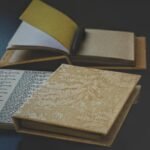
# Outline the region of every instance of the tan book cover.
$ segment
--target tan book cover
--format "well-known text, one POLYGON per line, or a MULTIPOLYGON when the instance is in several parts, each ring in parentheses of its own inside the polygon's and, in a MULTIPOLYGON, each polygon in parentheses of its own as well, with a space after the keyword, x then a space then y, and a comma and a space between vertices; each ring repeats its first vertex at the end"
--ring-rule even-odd
MULTIPOLYGON (((147 49, 146 42, 146 38, 144 37, 135 37, 134 47, 135 49, 135 65, 133 66, 121 66, 115 65, 117 66, 106 65, 108 66, 102 65, 91 65, 90 63, 92 62, 90 57, 88 57, 88 55, 92 54, 92 51, 95 56, 97 55, 98 57, 100 52, 101 54, 101 44, 98 39, 96 40, 93 39, 97 37, 91 36, 91 37, 89 36, 87 40, 85 40, 80 50, 82 51, 80 52, 79 50, 79 55, 76 57, 75 55, 72 61, 72 65, 73 64, 84 66, 82 65, 94 68, 105 69, 124 69, 141 70, 141 69, 143 70, 147 68, 147 52, 146 54, 147 49), (82 58, 86 56, 87 58, 87 60, 86 60, 82 58), (93 52, 92 45, 95 50, 94 52, 93 52), (99 49, 96 48, 100 47, 99 48, 99 49), (95 42, 95 47, 94 45, 95 42), (86 51, 87 50, 89 51, 86 51)), ((107 47, 111 46, 111 44, 110 43, 106 44, 108 45, 107 47)), ((130 54, 127 51, 126 50, 126 55, 130 54)), ((95 30, 92 34, 93 35, 95 34, 95 30)), ((89 33, 90 35, 90 32, 93 32, 91 29, 89 33)), ((96 60, 96 57, 95 57, 92 58, 96 60)), ((109 63, 111 63, 111 59, 110 61, 108 60, 109 63)), ((108 54, 110 58, 110 56, 111 54, 108 54)), ((112 52, 107 50, 110 53, 112 52)), ((125 52, 125 47, 124 50, 125 52)), ((106 48, 105 51, 106 52, 106 48)), ((132 55, 133 57, 133 54, 132 55)))
POLYGON ((17 132, 24 132, 28 133, 29 131, 34 129, 42 135, 46 132, 49 136, 52 132, 53 133, 80 138, 86 139, 92 142, 100 143, 98 145, 111 145, 104 142, 101 137, 106 137, 110 134, 113 127, 121 112, 126 105, 130 104, 127 108, 132 105, 133 102, 131 101, 130 97, 134 90, 141 76, 131 74, 100 70, 96 69, 91 69, 87 68, 68 65, 61 65, 53 74, 48 80, 48 82, 37 91, 33 95, 20 109, 14 116, 14 120, 17 132))
POLYGON ((0 69, 0 129, 14 129, 12 120, 11 118, 14 112, 16 112, 21 105, 31 96, 33 92, 43 84, 44 84, 51 74, 51 72, 39 71, 27 71, 23 70, 5 69, 0 69))

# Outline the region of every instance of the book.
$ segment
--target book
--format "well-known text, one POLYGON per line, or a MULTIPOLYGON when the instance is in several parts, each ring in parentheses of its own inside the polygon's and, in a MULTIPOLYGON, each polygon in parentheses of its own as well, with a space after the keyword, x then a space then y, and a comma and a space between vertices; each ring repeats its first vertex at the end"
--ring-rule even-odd
POLYGON ((44 85, 40 88, 22 105, 18 111, 14 114, 13 119, 15 126, 16 131, 20 133, 24 133, 43 136, 54 138, 79 142, 106 146, 110 146, 113 142, 127 114, 138 95, 140 91, 140 86, 137 87, 138 82, 140 79, 140 75, 131 74, 100 70, 63 64, 54 72, 44 85))
POLYGON ((7 50, 0 62, 0 67, 6 68, 13 67, 17 68, 18 67, 27 68, 33 65, 36 70, 38 65, 38 64, 48 62, 47 67, 48 69, 52 67, 48 67, 52 62, 56 63, 56 68, 65 61, 65 63, 77 65, 82 66, 86 66, 99 68, 114 69, 146 69, 146 37, 137 37, 133 32, 121 31, 115 31, 100 29, 96 29, 84 28, 80 26, 74 21, 69 17, 58 10, 39 0, 33 0, 29 6, 21 16, 20 18, 22 22, 14 35, 8 44, 7 50))
POLYGON ((1 69, 0 72, 0 128, 3 129, 14 129, 13 123, 11 118, 14 112, 18 110, 18 109, 32 94, 35 91, 42 85, 43 85, 51 74, 51 72, 33 71, 14 70, 6 69, 1 69))

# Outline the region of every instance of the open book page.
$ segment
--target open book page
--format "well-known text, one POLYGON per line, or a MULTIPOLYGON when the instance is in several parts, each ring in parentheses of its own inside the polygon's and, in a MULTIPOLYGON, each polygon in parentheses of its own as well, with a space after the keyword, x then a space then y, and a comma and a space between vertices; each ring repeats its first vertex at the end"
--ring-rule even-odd
POLYGON ((26 99, 30 97, 35 90, 39 88, 42 84, 44 84, 51 73, 50 72, 32 71, 27 71, 13 70, 3 69, 5 70, 0 70, 0 124, 3 124, 12 123, 11 117, 14 112, 26 101, 26 99))
MULTIPOLYGON (((36 54, 32 52, 34 51, 21 50, 17 50, 15 51, 14 52, 12 56, 9 60, 9 63, 16 63, 28 60, 31 60, 31 57, 28 56, 34 56, 31 54, 36 54)), ((36 52, 37 54, 37 51, 36 52)), ((32 58, 33 60, 33 57, 32 58)))
POLYGON ((35 27, 34 27, 29 24, 25 22, 22 22, 14 35, 8 44, 8 48, 12 48, 11 47, 16 45, 17 46, 33 46, 48 47, 60 50, 61 51, 65 51, 63 52, 69 53, 69 50, 62 45, 61 43, 51 36, 35 27))
POLYGON ((93 56, 109 58, 123 59, 124 60, 134 61, 135 57, 135 40, 134 33, 117 31, 112 31, 96 29, 86 29, 86 38, 81 47, 78 53, 78 55, 85 56, 93 56))
POLYGON ((68 49, 70 49, 72 45, 72 40, 73 42, 74 35, 78 27, 78 25, 70 18, 69 17, 58 10, 52 7, 41 1, 37 0, 33 0, 26 10, 25 11, 20 18, 23 22, 24 21, 37 28, 51 36, 58 40, 61 43, 68 49))
POLYGON ((15 87, 22 76, 24 72, 22 71, 12 71, 14 70, 10 71, 0 70, 0 84, 1 82, 0 87, 0 110, 2 109, 5 104, 6 100, 8 99, 12 92, 15 87))

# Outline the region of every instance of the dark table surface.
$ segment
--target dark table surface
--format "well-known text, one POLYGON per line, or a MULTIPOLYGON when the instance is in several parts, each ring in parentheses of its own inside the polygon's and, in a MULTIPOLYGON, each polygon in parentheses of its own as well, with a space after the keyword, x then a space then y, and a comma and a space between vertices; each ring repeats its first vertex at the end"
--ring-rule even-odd
MULTIPOLYGON (((52 149, 64 149, 68 150, 73 149, 103 150, 107 149, 116 150, 146 150, 150 149, 150 90, 150 80, 149 61, 148 64, 148 69, 145 71, 128 71, 126 72, 137 73, 143 75, 141 80, 142 90, 140 100, 140 102, 132 108, 114 143, 111 148, 107 148, 84 144, 55 140, 39 137, 23 135, 19 135, 13 131, 4 131, 0 130, 0 150, 39 150, 43 149, 47 150, 52 149)), ((126 1, 115 0, 109 1, 111 0, 46 0, 44 1, 59 9, 71 17, 80 25, 90 28, 96 28, 118 30, 127 31, 131 31, 135 32, 137 36, 143 35, 147 37, 147 45, 149 45, 150 31, 150 6, 148 0, 142 0, 138 1, 134 0, 126 1)), ((30 0, 1 0, 0 3, 0 56, 4 51, 8 42, 20 23, 18 18, 30 2, 30 0)), ((149 55, 149 49, 148 52, 149 55)))

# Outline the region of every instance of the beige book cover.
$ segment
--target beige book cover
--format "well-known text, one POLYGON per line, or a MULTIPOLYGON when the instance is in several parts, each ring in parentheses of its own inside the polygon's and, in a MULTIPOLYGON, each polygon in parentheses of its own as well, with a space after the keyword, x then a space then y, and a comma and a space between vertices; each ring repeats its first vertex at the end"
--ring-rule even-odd
POLYGON ((131 74, 100 70, 96 69, 91 69, 87 68, 68 65, 61 65, 52 75, 48 80, 48 82, 37 91, 32 96, 20 109, 14 116, 15 127, 18 132, 24 132, 24 130, 27 134, 29 130, 34 128, 42 134, 47 132, 51 133, 55 133, 63 135, 68 135, 81 138, 87 139, 92 142, 97 141, 101 145, 105 145, 105 143, 102 144, 101 138, 109 135, 113 127, 121 112, 127 103, 137 84, 141 76, 131 74))

